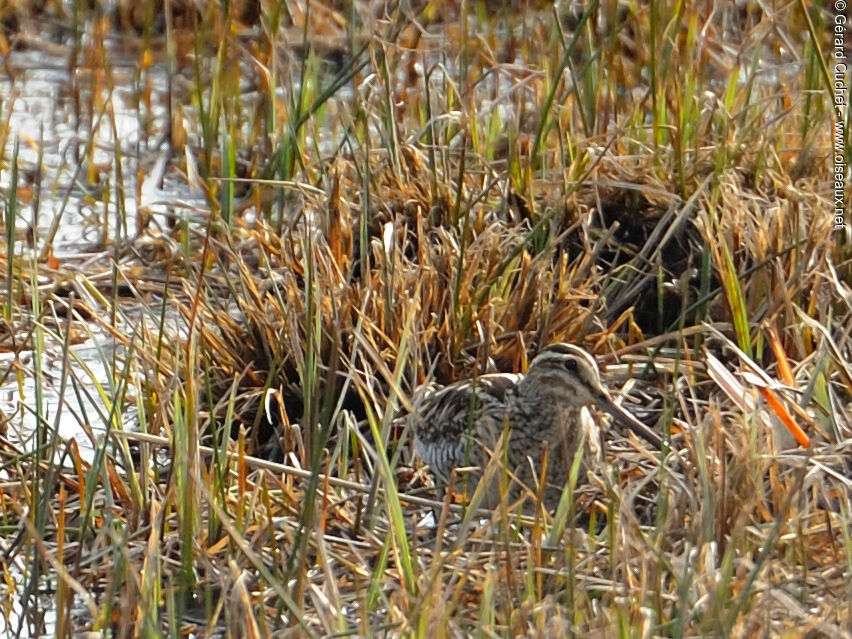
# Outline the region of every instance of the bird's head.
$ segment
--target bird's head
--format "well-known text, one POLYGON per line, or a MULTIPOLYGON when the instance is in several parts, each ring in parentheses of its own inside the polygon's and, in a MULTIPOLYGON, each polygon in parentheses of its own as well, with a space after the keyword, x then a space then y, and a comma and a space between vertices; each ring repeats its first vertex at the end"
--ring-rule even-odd
POLYGON ((592 356, 584 350, 574 345, 562 343, 557 343, 543 349, 533 360, 523 383, 542 396, 572 403, 578 407, 585 406, 593 406, 601 409, 612 415, 618 422, 632 430, 658 448, 662 448, 662 441, 659 436, 625 410, 613 402, 606 390, 602 385, 598 366, 592 356))
POLYGON ((525 379, 527 383, 535 385, 537 392, 543 395, 556 395, 582 406, 595 404, 606 393, 601 383, 599 370, 595 361, 585 350, 571 344, 557 343, 545 348, 533 359, 525 379))

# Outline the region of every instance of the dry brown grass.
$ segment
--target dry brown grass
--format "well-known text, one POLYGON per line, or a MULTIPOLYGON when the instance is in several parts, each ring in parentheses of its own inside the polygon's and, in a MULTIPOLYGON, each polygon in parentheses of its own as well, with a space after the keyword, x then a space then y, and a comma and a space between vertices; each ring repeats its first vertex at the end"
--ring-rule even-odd
MULTIPOLYGON (((122 343, 110 402, 135 404, 141 434, 107 414, 113 429, 91 471, 68 446, 76 463, 40 476, 33 458, 3 446, 2 516, 5 575, 48 573, 59 634, 84 625, 120 636, 163 636, 179 622, 205 636, 217 629, 231 636, 610 636, 852 637, 852 474, 852 277, 849 236, 834 232, 827 181, 831 115, 801 6, 610 4, 588 24, 563 8, 439 2, 415 8, 378 3, 315 4, 307 17, 285 2, 276 31, 268 14, 258 31, 227 30, 223 15, 180 14, 196 31, 193 45, 212 52, 173 109, 174 140, 189 145, 174 158, 175 173, 204 192, 208 203, 200 217, 176 206, 167 226, 151 211, 116 260, 116 280, 133 292, 143 320, 91 273, 71 278, 78 301, 122 343), (555 341, 579 342, 602 358, 613 387, 635 377, 624 389, 672 444, 663 458, 611 433, 599 464, 577 482, 557 514, 502 507, 483 514, 440 499, 398 421, 415 386, 429 379, 444 383, 486 372, 523 370, 538 348, 555 341), (787 413, 810 437, 810 448, 798 448, 782 422, 787 413), (83 622, 64 614, 72 589, 92 614, 83 622), (322 95, 337 70, 345 93, 322 95), (274 92, 304 86, 301 103, 274 92), (44 505, 26 492, 37 475, 44 505), (37 522, 13 501, 44 515, 37 522)), ((825 15, 810 11, 821 47, 826 45, 825 15)), ((248 4, 231 9, 235 24, 250 27, 248 4)), ((60 343, 67 324, 59 320, 43 332, 60 343)), ((18 264, 20 282, 48 265, 18 264)), ((190 40, 177 39, 177 59, 191 56, 190 40)), ((20 326, 6 334, 25 344, 33 336, 20 326)))

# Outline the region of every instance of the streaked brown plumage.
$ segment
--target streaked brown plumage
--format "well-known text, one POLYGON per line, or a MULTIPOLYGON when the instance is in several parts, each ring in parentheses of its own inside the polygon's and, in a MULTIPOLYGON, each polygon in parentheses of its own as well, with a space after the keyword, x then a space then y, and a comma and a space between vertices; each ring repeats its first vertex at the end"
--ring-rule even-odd
MULTIPOLYGON (((545 446, 548 451, 545 504, 554 508, 560 496, 581 438, 580 420, 582 407, 595 407, 605 411, 659 449, 662 445, 660 437, 612 401, 602 385, 597 365, 589 354, 575 345, 556 344, 542 350, 532 362, 527 375, 489 374, 443 387, 428 386, 417 389, 413 399, 414 411, 409 419, 414 430, 416 452, 429 466, 441 484, 446 484, 453 469, 471 466, 479 467, 473 477, 478 479, 494 453, 506 423, 508 439, 504 444, 508 470, 529 488, 534 488, 533 467, 537 477, 545 446)), ((497 474, 486 488, 484 504, 491 507, 499 501, 497 474)))

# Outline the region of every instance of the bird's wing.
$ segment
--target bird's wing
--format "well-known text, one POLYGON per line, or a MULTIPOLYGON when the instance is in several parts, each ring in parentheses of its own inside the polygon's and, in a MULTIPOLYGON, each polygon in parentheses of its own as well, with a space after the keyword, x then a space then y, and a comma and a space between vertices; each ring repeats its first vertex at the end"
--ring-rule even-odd
POLYGON ((474 379, 462 381, 443 387, 433 386, 422 387, 414 394, 413 403, 415 411, 412 417, 414 421, 415 431, 420 439, 432 442, 440 439, 459 440, 463 434, 467 432, 472 424, 484 419, 495 419, 502 422, 508 396, 513 393, 519 380, 519 376, 508 374, 487 374, 474 379))
POLYGON ((506 374, 490 374, 442 387, 432 385, 419 388, 413 398, 414 411, 409 418, 416 436, 415 443, 418 454, 430 467, 439 479, 446 483, 453 469, 466 466, 484 466, 488 458, 484 449, 493 450, 503 429, 507 400, 516 387, 519 376, 506 374))

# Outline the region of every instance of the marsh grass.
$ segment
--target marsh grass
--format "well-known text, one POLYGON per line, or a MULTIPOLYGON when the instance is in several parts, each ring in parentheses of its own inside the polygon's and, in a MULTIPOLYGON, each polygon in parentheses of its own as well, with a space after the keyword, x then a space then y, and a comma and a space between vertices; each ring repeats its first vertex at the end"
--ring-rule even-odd
MULTIPOLYGON (((24 201, 18 191, 18 141, 7 155, 6 234, 2 377, 18 379, 17 413, 4 417, 4 429, 21 430, 21 411, 34 416, 35 431, 0 440, 3 588, 20 607, 4 606, 5 630, 21 637, 39 632, 46 599, 56 637, 87 629, 112 636, 457 636, 851 636, 852 537, 850 498, 850 259, 848 235, 835 232, 826 184, 831 131, 825 69, 826 15, 801 3, 775 7, 702 3, 592 3, 586 13, 543 3, 324 3, 230 2, 198 12, 192 3, 170 3, 168 16, 147 1, 89 8, 78 2, 6 10, 7 33, 33 48, 34 21, 50 16, 75 77, 74 98, 82 131, 77 162, 58 168, 56 221, 75 197, 98 206, 102 245, 96 259, 55 258, 52 245, 59 222, 28 244, 15 235, 23 201, 38 216, 42 193, 24 201), (560 339, 581 344, 602 358, 614 389, 623 382, 627 403, 669 438, 662 456, 614 433, 585 445, 596 462, 586 471, 577 461, 555 514, 509 502, 482 512, 461 471, 443 496, 413 456, 412 435, 400 422, 416 385, 525 369, 538 349, 560 339), (190 206, 180 197, 130 213, 162 140, 169 147, 167 177, 206 202, 190 206), (111 63, 119 51, 136 59, 131 109, 141 124, 135 146, 121 140, 112 99, 118 89, 111 63), (60 435, 47 414, 45 352, 61 353, 60 409, 75 415, 92 454, 60 435), (105 338, 112 348, 98 352, 107 384, 74 351, 74 344, 105 338), (155 127, 157 67, 169 70, 164 115, 155 127), (805 428, 811 447, 797 448, 784 419, 805 428), (106 130, 111 161, 99 160, 106 130), (108 25, 122 33, 122 45, 110 41, 108 25)), ((23 139, 5 120, 2 140, 23 139)), ((505 486, 505 468, 488 469, 505 486)))

